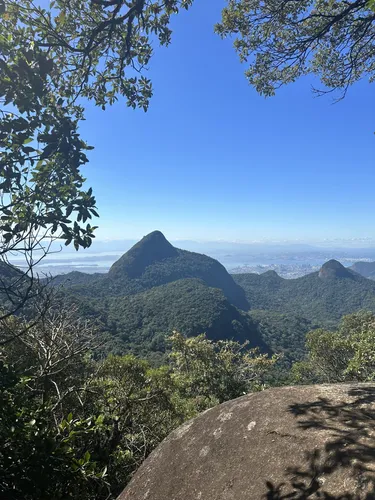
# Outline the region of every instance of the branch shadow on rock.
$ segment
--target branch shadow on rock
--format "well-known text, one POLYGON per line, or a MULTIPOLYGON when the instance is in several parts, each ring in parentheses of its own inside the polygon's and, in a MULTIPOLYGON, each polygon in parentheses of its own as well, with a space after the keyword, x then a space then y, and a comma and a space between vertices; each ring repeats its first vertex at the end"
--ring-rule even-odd
POLYGON ((267 500, 298 500, 311 499, 334 500, 375 500, 375 386, 364 387, 359 386, 348 390, 348 396, 352 398, 352 402, 333 403, 327 398, 320 398, 314 402, 297 403, 290 406, 289 411, 298 419, 297 424, 300 429, 306 430, 313 429, 329 431, 329 438, 321 449, 316 449, 306 454, 306 465, 296 468, 287 468, 286 473, 286 480, 278 484, 267 481, 266 485, 268 492, 262 497, 267 500), (337 494, 325 490, 325 483, 328 478, 335 476, 343 478, 343 474, 352 480, 355 487, 350 488, 346 491, 342 491, 342 481, 337 483, 337 494))

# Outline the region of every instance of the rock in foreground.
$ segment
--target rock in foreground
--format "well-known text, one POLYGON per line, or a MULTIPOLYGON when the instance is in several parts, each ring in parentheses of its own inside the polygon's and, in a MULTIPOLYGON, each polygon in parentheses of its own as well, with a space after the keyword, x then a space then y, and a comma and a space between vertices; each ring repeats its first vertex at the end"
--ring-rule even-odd
POLYGON ((279 388, 247 395, 209 410, 172 432, 144 463, 124 492, 120 495, 119 500, 281 500, 287 499, 366 500, 375 499, 375 384, 338 384, 279 388))

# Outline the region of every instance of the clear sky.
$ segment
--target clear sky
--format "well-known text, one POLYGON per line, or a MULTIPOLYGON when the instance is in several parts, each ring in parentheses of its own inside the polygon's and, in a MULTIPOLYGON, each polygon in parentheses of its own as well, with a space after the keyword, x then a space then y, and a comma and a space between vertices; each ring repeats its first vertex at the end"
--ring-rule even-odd
POLYGON ((213 26, 220 18, 222 0, 196 0, 192 9, 176 16, 173 23, 174 35, 169 49, 156 47, 148 74, 154 85, 154 95, 148 112, 130 110, 121 102, 103 112, 98 108, 89 107, 81 130, 83 138, 96 147, 90 154, 90 162, 84 171, 96 195, 100 214, 98 238, 120 239, 137 238, 155 229, 161 229, 170 240, 179 238, 214 240, 301 239, 348 238, 375 237, 375 86, 363 81, 351 88, 345 100, 333 105, 332 97, 314 98, 311 89, 312 80, 307 78, 283 89, 273 98, 261 98, 247 83, 244 72, 230 41, 223 41, 213 33, 213 26))

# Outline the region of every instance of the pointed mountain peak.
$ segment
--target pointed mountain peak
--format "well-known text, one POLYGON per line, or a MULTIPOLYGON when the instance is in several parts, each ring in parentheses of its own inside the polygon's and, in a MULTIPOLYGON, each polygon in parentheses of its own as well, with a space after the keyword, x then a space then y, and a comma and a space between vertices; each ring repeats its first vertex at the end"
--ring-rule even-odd
POLYGON ((156 244, 166 244, 170 246, 172 246, 165 237, 163 233, 158 230, 156 230, 152 232, 143 237, 136 245, 143 245, 147 243, 156 244))
POLYGON ((352 278, 353 276, 350 270, 346 269, 338 260, 331 259, 322 266, 319 272, 319 278, 352 278))
POLYGON ((136 278, 140 276, 148 266, 158 261, 177 256, 178 254, 178 250, 172 246, 160 231, 154 231, 143 237, 143 238, 137 243, 117 261, 111 266, 109 273, 109 277, 118 277, 125 276, 131 278, 136 278))

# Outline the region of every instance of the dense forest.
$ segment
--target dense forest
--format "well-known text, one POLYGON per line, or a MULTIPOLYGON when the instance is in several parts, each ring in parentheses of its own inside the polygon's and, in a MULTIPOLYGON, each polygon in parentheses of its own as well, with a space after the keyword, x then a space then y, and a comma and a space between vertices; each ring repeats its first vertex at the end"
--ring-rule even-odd
POLYGON ((312 273, 297 279, 283 279, 274 272, 270 271, 260 275, 252 274, 241 274, 233 276, 235 280, 245 291, 248 300, 252 308, 295 314, 303 317, 315 324, 323 326, 333 327, 337 325, 343 315, 363 309, 375 312, 375 283, 370 280, 343 266, 336 261, 328 261, 319 272, 312 273))
MULTIPOLYGON (((375 380, 375 284, 372 264, 357 263, 349 270, 336 261, 328 261, 319 271, 298 279, 284 280, 274 272, 231 276, 216 259, 172 246, 159 230, 148 234, 115 263, 108 273, 90 275, 78 272, 55 277, 41 276, 39 265, 53 250, 55 243, 79 250, 90 248, 97 234, 98 209, 95 194, 83 172, 94 148, 81 137, 88 107, 104 111, 119 101, 131 109, 148 110, 154 90, 147 72, 157 46, 170 46, 175 16, 190 9, 194 0, 54 0, 50 2, 25 0, 0 0, 0 471, 0 497, 9 500, 115 499, 147 456, 173 429, 204 411, 243 394, 283 384, 375 380), (23 270, 10 264, 15 256, 23 270)), ((325 87, 318 94, 338 92, 341 100, 351 85, 365 75, 374 80, 375 1, 291 2, 242 0, 228 1, 214 30, 221 38, 230 37, 242 63, 247 63, 246 78, 260 94, 271 97, 280 87, 310 74, 325 87)), ((129 172, 137 172, 140 149, 153 153, 152 139, 141 126, 141 141, 135 146, 122 123, 112 122, 110 132, 121 132, 115 145, 129 172)), ((157 126, 167 156, 172 156, 176 129, 189 149, 187 120, 182 131, 164 116, 157 126)), ((249 142, 238 128, 238 136, 215 138, 221 156, 229 150, 231 162, 240 142, 249 142)), ((118 180, 106 148, 97 170, 105 170, 105 180, 118 180)), ((185 120, 172 95, 185 99, 187 87, 172 87, 165 94, 185 120)), ((193 127, 211 148, 210 139, 195 126, 204 119, 205 106, 194 96, 200 105, 193 127)), ((231 113, 235 107, 236 90, 224 88, 231 113)), ((130 210, 120 215, 136 226, 134 199, 130 210)), ((206 205, 216 172, 210 171, 208 188, 202 191, 206 205)), ((229 205, 227 185, 211 205, 225 200, 229 205)), ((185 75, 190 90, 200 93, 201 71, 196 86, 185 75)), ((209 97, 220 80, 215 72, 209 87, 209 97)), ((183 177, 178 177, 178 196, 186 188, 183 177)), ((149 159, 159 177, 161 170, 151 153, 149 159)), ((213 100, 222 120, 223 101, 213 100)), ((192 57, 195 71, 202 45, 192 57)), ((260 125, 260 115, 245 121, 260 125)), ((176 205, 165 194, 170 212, 176 205)), ((95 133, 99 137, 102 127, 98 120, 95 133)), ((198 187, 201 171, 197 175, 192 186, 198 187)), ((193 55, 188 52, 180 59, 185 62, 193 55)), ((240 176, 232 200, 236 202, 240 176)), ((182 158, 187 149, 176 150, 182 158)), ((315 191, 310 198, 321 200, 315 191)), ((185 47, 194 45, 189 37, 185 47)), ((150 211, 155 207, 147 198, 150 211)))
POLYGON ((200 254, 185 251, 174 248, 159 231, 146 236, 116 262, 107 275, 86 275, 82 272, 58 276, 52 282, 63 297, 80 304, 80 309, 87 318, 97 318, 102 325, 102 330, 112 334, 112 350, 117 353, 129 351, 159 359, 165 351, 164 336, 176 330, 188 336, 204 333, 212 340, 232 339, 242 342, 246 340, 266 352, 284 353, 284 359, 299 360, 304 351, 304 336, 310 330, 322 326, 334 328, 343 316, 361 310, 375 311, 375 283, 334 261, 327 262, 320 271, 294 280, 283 279, 272 270, 261 274, 241 274, 232 276, 215 260, 200 254))

